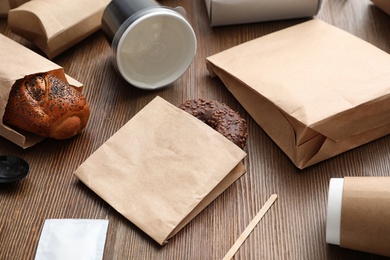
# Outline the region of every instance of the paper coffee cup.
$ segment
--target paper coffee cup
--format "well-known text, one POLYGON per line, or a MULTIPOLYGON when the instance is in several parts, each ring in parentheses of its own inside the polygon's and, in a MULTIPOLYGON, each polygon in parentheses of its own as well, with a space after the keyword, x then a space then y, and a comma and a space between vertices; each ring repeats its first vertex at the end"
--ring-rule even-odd
POLYGON ((114 66, 124 79, 132 85, 144 89, 154 89, 166 86, 178 79, 188 68, 191 64, 196 52, 197 43, 195 34, 191 26, 182 13, 185 10, 179 7, 174 9, 161 6, 153 0, 112 0, 103 13, 102 22, 102 29, 110 42, 114 53, 114 66))
POLYGON ((386 256, 390 256, 390 177, 347 177, 345 178, 333 178, 330 180, 328 200, 326 235, 326 243, 338 245, 342 247, 366 252, 386 256))
POLYGON ((219 26, 237 24, 241 24, 267 21, 291 19, 296 18, 311 17, 317 14, 321 6, 322 0, 297 0, 293 1, 289 0, 280 0, 276 1, 264 0, 248 0, 244 1, 240 0, 231 0, 227 1, 215 0, 205 0, 206 6, 210 20, 211 26, 219 26))

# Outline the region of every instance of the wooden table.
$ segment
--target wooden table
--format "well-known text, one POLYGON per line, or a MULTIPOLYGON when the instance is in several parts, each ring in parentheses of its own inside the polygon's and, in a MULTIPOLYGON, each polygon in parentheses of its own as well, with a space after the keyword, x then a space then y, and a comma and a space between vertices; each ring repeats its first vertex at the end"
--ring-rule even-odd
MULTIPOLYGON (((325 241, 325 230, 328 186, 330 178, 348 176, 390 176, 390 135, 303 170, 297 169, 279 148, 251 118, 224 86, 220 80, 209 76, 205 63, 206 57, 241 43, 305 21, 300 19, 210 28, 204 0, 191 1, 165 0, 161 4, 173 7, 180 5, 184 7, 198 38, 198 52, 188 71, 168 88, 152 91, 141 90, 129 85, 114 71, 110 59, 111 49, 101 30, 54 59, 69 75, 85 84, 84 93, 90 103, 92 114, 87 128, 77 137, 64 141, 58 141, 47 139, 31 148, 23 150, 4 138, 0 137, 0 154, 12 154, 21 156, 31 164, 30 174, 18 183, 0 185, 0 259, 34 259, 44 220, 51 218, 74 218, 109 219, 109 225, 103 259, 221 259, 272 193, 278 194, 278 200, 235 255, 235 259, 379 259, 382 257, 329 245, 325 241), (249 137, 245 150, 248 154, 245 161, 248 172, 223 193, 164 246, 160 246, 112 208, 76 178, 73 173, 81 163, 85 160, 141 109, 157 95, 176 105, 187 99, 203 97, 222 101, 241 113, 247 121, 249 137)), ((324 0, 317 17, 357 36, 390 53, 390 17, 367 0, 354 1, 324 0)), ((0 22, 0 32, 33 50, 38 51, 32 44, 10 31, 6 19, 2 18, 0 22)))

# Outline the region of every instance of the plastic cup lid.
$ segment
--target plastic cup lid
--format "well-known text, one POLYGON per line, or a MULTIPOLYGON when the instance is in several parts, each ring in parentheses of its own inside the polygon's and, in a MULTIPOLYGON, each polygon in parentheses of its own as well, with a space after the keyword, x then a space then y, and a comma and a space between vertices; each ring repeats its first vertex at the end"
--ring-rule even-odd
POLYGON ((29 164, 24 160, 16 156, 6 155, 2 156, 0 156, 0 183, 8 183, 18 181, 22 179, 28 174, 29 170, 29 164))
POLYGON ((164 8, 156 8, 156 9, 140 17, 129 25, 122 34, 116 49, 116 62, 117 68, 124 79, 134 86, 145 89, 155 89, 166 86, 179 78, 188 68, 192 62, 196 52, 196 36, 191 26, 183 16, 172 10, 164 8))

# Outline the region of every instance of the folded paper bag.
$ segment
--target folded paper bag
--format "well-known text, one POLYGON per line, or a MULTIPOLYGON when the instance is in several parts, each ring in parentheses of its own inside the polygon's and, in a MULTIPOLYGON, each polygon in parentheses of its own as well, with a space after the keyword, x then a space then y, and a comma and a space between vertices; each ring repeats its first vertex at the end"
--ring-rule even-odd
POLYGON ((163 245, 212 201, 242 175, 246 171, 242 161, 246 154, 243 150, 201 121, 169 103, 160 97, 156 97, 96 151, 75 171, 75 175, 85 184, 120 213, 161 245, 163 245))
POLYGON ((342 30, 317 19, 313 19, 308 21, 264 36, 208 57, 206 62, 211 75, 217 75, 252 117, 286 154, 298 168, 304 168, 381 137, 390 133, 390 55, 370 44, 342 30))
POLYGON ((5 125, 2 120, 9 96, 12 87, 16 81, 23 78, 28 75, 49 72, 59 78, 80 90, 82 89, 82 84, 71 77, 65 74, 63 68, 49 60, 41 56, 18 43, 1 34, 0 35, 0 55, 1 59, 0 66, 0 135, 23 148, 27 148, 32 146, 43 140, 44 138, 33 134, 13 129, 5 125))
POLYGON ((98 30, 101 26, 101 20, 103 12, 109 1, 110 0, 85 0, 81 1, 75 0, 54 0, 50 1, 42 0, 32 0, 16 8, 10 10, 8 14, 8 23, 12 31, 32 42, 46 54, 49 59, 53 58, 98 30))

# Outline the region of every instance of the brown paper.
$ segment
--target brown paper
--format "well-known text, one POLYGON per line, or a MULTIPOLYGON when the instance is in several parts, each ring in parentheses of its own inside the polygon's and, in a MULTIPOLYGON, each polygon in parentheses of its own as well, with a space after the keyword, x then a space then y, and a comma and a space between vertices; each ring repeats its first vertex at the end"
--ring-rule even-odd
MULTIPOLYGON (((8 101, 9 94, 14 83, 19 79, 21 79, 28 75, 39 73, 50 72, 57 77, 77 88, 81 90, 82 84, 64 73, 63 68, 14 41, 1 34, 0 35, 0 55, 1 59, 0 66, 0 118, 2 119, 4 114, 5 108, 8 101)), ((30 147, 43 140, 43 137, 38 136, 29 133, 17 131, 3 124, 3 120, 0 120, 0 135, 20 146, 24 148, 30 147)))
POLYGON ((390 177, 346 177, 344 182, 341 217, 340 236, 340 246, 343 247, 381 255, 390 256, 390 177))
POLYGON ((220 134, 198 119, 165 101, 161 97, 157 97, 127 123, 83 163, 74 173, 77 177, 116 210, 160 244, 164 244, 221 193, 244 173, 245 169, 241 161, 246 155, 244 151, 220 134))
POLYGON ((372 2, 386 13, 389 15, 390 15, 390 1, 388 0, 372 0, 372 2))
POLYGON ((264 36, 232 48, 207 58, 207 65, 211 75, 218 75, 230 91, 253 118, 286 154, 298 168, 304 168, 386 135, 390 133, 390 74, 388 69, 390 65, 390 55, 368 43, 348 33, 317 19, 313 19, 295 26, 264 36))
POLYGON ((110 0, 85 0, 81 1, 75 0, 54 0, 50 1, 44 0, 32 0, 8 12, 8 22, 10 27, 13 32, 31 41, 43 51, 49 58, 53 58, 98 30, 101 25, 101 20, 103 12, 109 1, 110 0))

